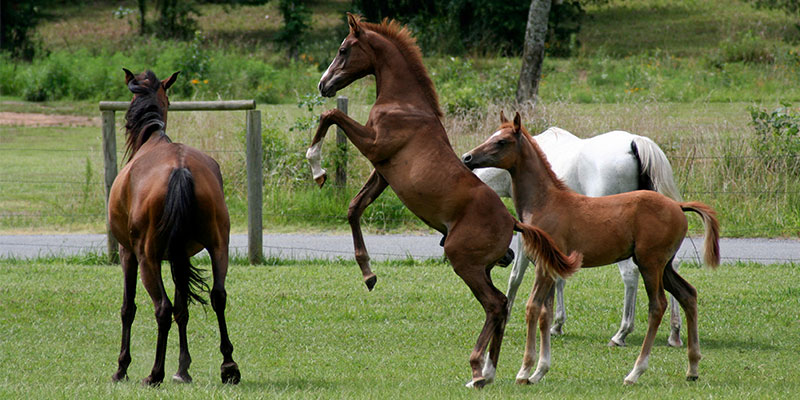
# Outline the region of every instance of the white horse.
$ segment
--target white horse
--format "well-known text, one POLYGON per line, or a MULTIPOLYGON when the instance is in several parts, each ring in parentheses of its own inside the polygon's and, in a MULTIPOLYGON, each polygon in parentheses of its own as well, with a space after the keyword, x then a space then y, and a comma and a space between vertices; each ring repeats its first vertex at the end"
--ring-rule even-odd
MULTIPOLYGON (((586 139, 581 139, 558 127, 551 127, 534 138, 546 156, 557 176, 576 192, 589 196, 596 197, 643 189, 657 191, 679 202, 683 201, 675 185, 671 165, 662 150, 649 138, 622 131, 613 131, 586 139)), ((618 331, 609 342, 609 346, 624 346, 626 337, 634 329, 635 303, 638 287, 639 271, 631 258, 618 263, 625 289, 622 321, 618 331)), ((474 169, 477 176, 502 197, 511 197, 511 176, 506 170, 494 168, 474 169)), ((522 241, 517 240, 517 256, 512 267, 507 294, 509 315, 529 261, 522 251, 522 241)), ((565 281, 559 278, 556 287, 557 307, 551 333, 560 336, 566 317, 563 293, 565 281)), ((677 302, 670 295, 671 329, 668 344, 674 347, 682 346, 680 335, 681 319, 677 302)))

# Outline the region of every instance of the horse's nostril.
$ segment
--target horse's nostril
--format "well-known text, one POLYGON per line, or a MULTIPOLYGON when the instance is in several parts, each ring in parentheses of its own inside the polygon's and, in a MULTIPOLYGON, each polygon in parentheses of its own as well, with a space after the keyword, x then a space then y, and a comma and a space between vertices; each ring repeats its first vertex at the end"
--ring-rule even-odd
POLYGON ((467 163, 469 163, 472 159, 472 155, 470 154, 466 154, 462 156, 462 162, 467 163))

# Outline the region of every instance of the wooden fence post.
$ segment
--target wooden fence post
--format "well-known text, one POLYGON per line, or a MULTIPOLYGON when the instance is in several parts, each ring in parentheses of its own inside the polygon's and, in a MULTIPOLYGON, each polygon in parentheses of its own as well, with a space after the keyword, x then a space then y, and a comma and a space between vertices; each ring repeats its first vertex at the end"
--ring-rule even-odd
MULTIPOLYGON (((337 124, 337 133, 336 138, 337 152, 335 160, 336 164, 335 180, 334 181, 335 186, 342 188, 346 188, 347 174, 346 170, 347 168, 347 138, 342 129, 337 124)), ((348 114, 348 98, 344 96, 339 96, 337 99, 337 108, 345 114, 348 114)))
POLYGON ((261 133, 261 115, 259 110, 247 110, 246 153, 248 212, 248 259, 251 264, 258 264, 263 262, 263 252, 262 248, 263 240, 262 224, 263 176, 263 147, 261 133))
MULTIPOLYGON (((117 174, 117 164, 116 141, 115 111, 111 110, 102 110, 102 117, 103 148, 104 158, 105 202, 107 212, 108 206, 108 201, 111 187, 117 174)), ((119 263, 118 243, 111 231, 108 219, 106 217, 107 237, 107 252, 108 258, 111 263, 119 263)))

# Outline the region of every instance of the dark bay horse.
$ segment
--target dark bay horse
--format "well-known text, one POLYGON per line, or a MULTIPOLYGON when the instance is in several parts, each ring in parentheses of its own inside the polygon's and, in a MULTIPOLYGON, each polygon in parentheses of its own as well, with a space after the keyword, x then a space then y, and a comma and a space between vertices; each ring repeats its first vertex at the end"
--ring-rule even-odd
POLYGON ((127 378, 127 369, 130 363, 130 332, 136 311, 135 300, 137 269, 141 272, 141 280, 153 303, 158 330, 155 361, 151 373, 142 383, 149 385, 159 385, 164 379, 164 364, 168 333, 174 316, 179 330, 180 351, 178 371, 172 378, 179 382, 192 382, 188 371, 191 361, 187 342, 188 302, 207 303, 200 293, 209 289, 200 270, 190 264, 190 257, 205 248, 211 257, 213 278, 210 302, 218 318, 223 358, 220 375, 224 383, 239 383, 240 372, 232 357, 233 347, 229 339, 225 318, 226 294, 224 283, 227 271, 230 221, 222 187, 222 177, 217 162, 198 150, 182 144, 172 142, 165 132, 169 102, 165 91, 175 82, 178 72, 161 82, 151 70, 136 76, 124 68, 126 83, 133 96, 126 118, 126 142, 128 161, 113 183, 109 197, 109 222, 113 235, 120 242, 119 250, 124 278, 124 292, 121 312, 122 326, 122 340, 117 372, 111 377, 116 382, 127 378), (161 276, 161 260, 169 260, 175 285, 174 308, 168 297, 161 276))
POLYGON ((514 229, 522 232, 528 254, 537 258, 551 274, 567 277, 580 266, 580 254, 573 254, 567 257, 556 248, 549 237, 537 228, 515 221, 497 195, 465 167, 453 150, 440 120, 442 114, 432 82, 422 62, 420 50, 406 28, 393 21, 376 24, 361 22, 358 17, 348 13, 350 32, 341 45, 335 58, 319 82, 319 92, 327 98, 356 80, 370 74, 376 76, 377 96, 366 125, 362 125, 336 109, 324 112, 308 153, 315 179, 321 185, 326 179, 320 164, 320 146, 328 129, 333 123, 342 128, 351 142, 375 167, 367 182, 351 203, 348 215, 353 234, 356 258, 368 288, 372 289, 377 279, 369 266, 369 260, 358 221, 364 209, 389 185, 411 211, 431 227, 445 235, 443 242, 444 251, 456 274, 466 283, 485 310, 485 322, 470 357, 472 379, 467 386, 480 387, 493 381, 507 317, 507 297, 492 284, 490 270, 499 261, 510 262, 508 249, 514 229), (490 347, 490 360, 484 361, 486 346, 490 347))
MULTIPOLYGON (((601 197, 590 197, 573 192, 555 175, 541 149, 522 126, 519 112, 511 123, 501 114, 501 127, 482 144, 463 156, 464 163, 471 168, 496 167, 510 171, 513 188, 513 198, 518 215, 527 223, 535 224, 548 232, 562 250, 582 252, 584 267, 601 266, 632 258, 641 273, 649 301, 648 328, 641 350, 633 369, 624 380, 625 384, 634 384, 647 368, 650 352, 667 304, 664 289, 670 292, 682 306, 687 319, 688 355, 689 362, 687 380, 697 380, 700 355, 697 322, 697 294, 695 289, 672 268, 674 257, 687 231, 687 221, 684 211, 691 211, 700 215, 705 225, 705 263, 712 268, 719 264, 719 226, 713 210, 700 202, 677 202, 657 192, 642 190, 601 197)), ((525 353, 522 366, 517 376, 517 383, 537 383, 550 368, 550 323, 552 319, 555 280, 549 272, 537 266, 534 287, 527 305, 526 318, 528 326, 525 353), (536 371, 531 375, 537 320, 540 328, 540 354, 536 371)))

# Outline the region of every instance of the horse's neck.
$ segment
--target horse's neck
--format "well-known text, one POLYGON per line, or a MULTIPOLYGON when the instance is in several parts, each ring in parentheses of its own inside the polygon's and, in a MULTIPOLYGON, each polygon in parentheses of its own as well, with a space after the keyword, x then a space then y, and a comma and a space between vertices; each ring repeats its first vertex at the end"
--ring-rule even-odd
POLYGON ((548 201, 552 199, 554 194, 563 190, 553 177, 549 171, 549 167, 535 150, 530 142, 525 141, 520 147, 521 152, 517 164, 511 172, 514 201, 518 212, 529 213, 534 210, 540 210, 546 207, 548 201))
POLYGON ((410 63, 400 51, 395 44, 377 34, 377 42, 374 46, 377 58, 375 67, 376 87, 376 104, 397 103, 410 103, 422 108, 433 108, 421 83, 412 69, 410 63))

